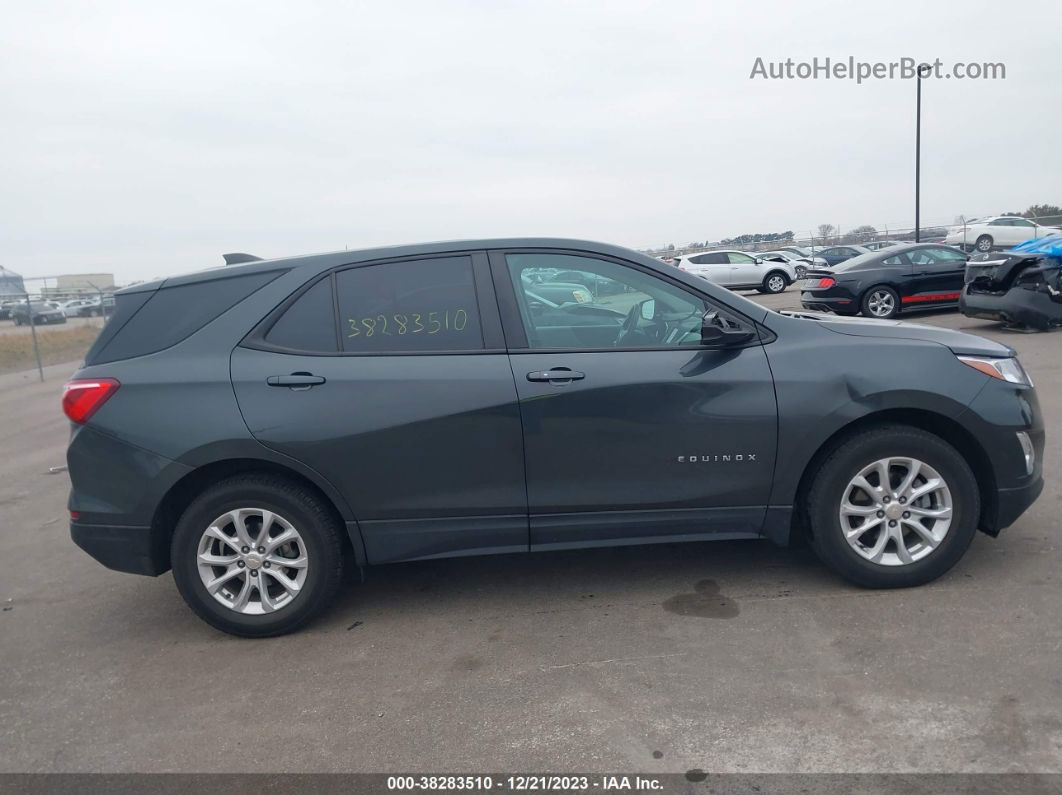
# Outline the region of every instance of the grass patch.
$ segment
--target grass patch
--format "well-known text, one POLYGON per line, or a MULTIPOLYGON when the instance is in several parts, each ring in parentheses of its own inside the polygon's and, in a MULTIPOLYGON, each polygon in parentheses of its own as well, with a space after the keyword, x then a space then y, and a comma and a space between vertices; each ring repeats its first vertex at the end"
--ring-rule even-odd
MULTIPOLYGON (((37 339, 43 366, 76 361, 83 358, 85 354, 100 332, 100 327, 93 325, 79 325, 72 327, 37 327, 37 339)), ((0 373, 5 373, 29 370, 36 368, 32 336, 27 328, 25 333, 0 333, 0 373)))

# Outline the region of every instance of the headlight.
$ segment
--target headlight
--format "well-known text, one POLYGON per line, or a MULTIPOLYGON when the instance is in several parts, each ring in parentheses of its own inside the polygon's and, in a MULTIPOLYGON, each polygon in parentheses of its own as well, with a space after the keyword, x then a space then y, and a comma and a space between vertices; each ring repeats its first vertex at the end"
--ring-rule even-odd
POLYGON ((966 356, 959 356, 959 360, 991 377, 1013 383, 1033 387, 1033 382, 1020 363, 1017 358, 990 358, 966 356))

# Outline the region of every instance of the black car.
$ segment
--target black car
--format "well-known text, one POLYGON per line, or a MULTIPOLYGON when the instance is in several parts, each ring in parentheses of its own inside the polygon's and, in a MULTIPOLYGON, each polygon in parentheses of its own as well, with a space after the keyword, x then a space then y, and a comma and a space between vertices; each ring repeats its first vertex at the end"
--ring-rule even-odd
POLYGON ((809 269, 801 286, 801 304, 807 309, 832 311, 844 315, 862 314, 869 317, 891 318, 905 311, 956 306, 963 286, 967 255, 951 247, 932 244, 905 244, 852 258, 832 268, 809 269))
POLYGON ((50 324, 62 324, 68 322, 63 310, 58 304, 51 302, 39 302, 35 301, 28 304, 24 302, 17 304, 11 311, 11 316, 14 320, 16 325, 27 325, 31 323, 35 325, 50 324))
POLYGON ((131 287, 118 293, 115 312, 63 394, 63 409, 73 425, 68 451, 71 533, 77 544, 110 568, 152 576, 172 569, 177 588, 194 611, 213 626, 238 635, 267 636, 292 630, 326 609, 349 566, 454 556, 717 539, 769 539, 782 545, 805 531, 820 558, 847 579, 871 587, 913 586, 940 576, 960 559, 978 528, 994 536, 1017 519, 1042 490, 1043 425, 1034 388, 1011 348, 960 332, 907 324, 871 324, 822 315, 809 319, 775 312, 709 282, 627 249, 582 241, 528 238, 427 244, 247 263, 131 287), (597 303, 534 307, 534 282, 523 274, 550 270, 606 277, 624 288, 597 303))

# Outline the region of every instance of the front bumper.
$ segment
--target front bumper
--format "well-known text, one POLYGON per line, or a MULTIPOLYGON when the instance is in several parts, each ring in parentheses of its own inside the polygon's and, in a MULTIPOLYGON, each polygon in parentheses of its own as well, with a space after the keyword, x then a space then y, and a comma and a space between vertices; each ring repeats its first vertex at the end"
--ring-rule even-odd
POLYGON ((997 492, 996 510, 994 519, 990 519, 982 529, 992 535, 996 535, 1001 530, 1006 528, 1015 522, 1036 500, 1040 495, 1044 486, 1044 479, 1040 476, 1029 483, 1018 488, 1000 489, 997 492))
POLYGON ((160 534, 152 532, 151 528, 105 525, 93 525, 76 522, 70 522, 71 536, 74 543, 106 567, 118 571, 153 576, 159 575, 170 569, 169 552, 165 539, 159 538, 160 534))
POLYGON ((1046 330, 1054 326, 1062 325, 1062 303, 1055 300, 1046 292, 1013 287, 1005 293, 999 294, 972 292, 966 287, 960 296, 959 306, 962 314, 971 317, 995 320, 1012 324, 1018 324, 1041 330, 1046 330))

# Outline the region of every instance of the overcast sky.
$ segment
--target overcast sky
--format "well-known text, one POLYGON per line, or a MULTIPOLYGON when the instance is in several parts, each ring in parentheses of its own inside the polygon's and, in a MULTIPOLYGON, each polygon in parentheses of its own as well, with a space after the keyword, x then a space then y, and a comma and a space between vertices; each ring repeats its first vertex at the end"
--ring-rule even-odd
POLYGON ((428 2, 54 2, 6 3, 0 38, 0 264, 28 276, 81 271, 113 271, 121 283, 214 266, 228 250, 275 256, 425 240, 508 235, 578 236, 640 247, 818 226, 912 225, 915 85, 912 81, 749 80, 755 59, 930 59, 1004 62, 1006 80, 941 80, 925 85, 923 119, 923 222, 950 223, 954 217, 1024 209, 1034 203, 1062 204, 1062 114, 1057 2, 881 3, 820 2, 428 2))

